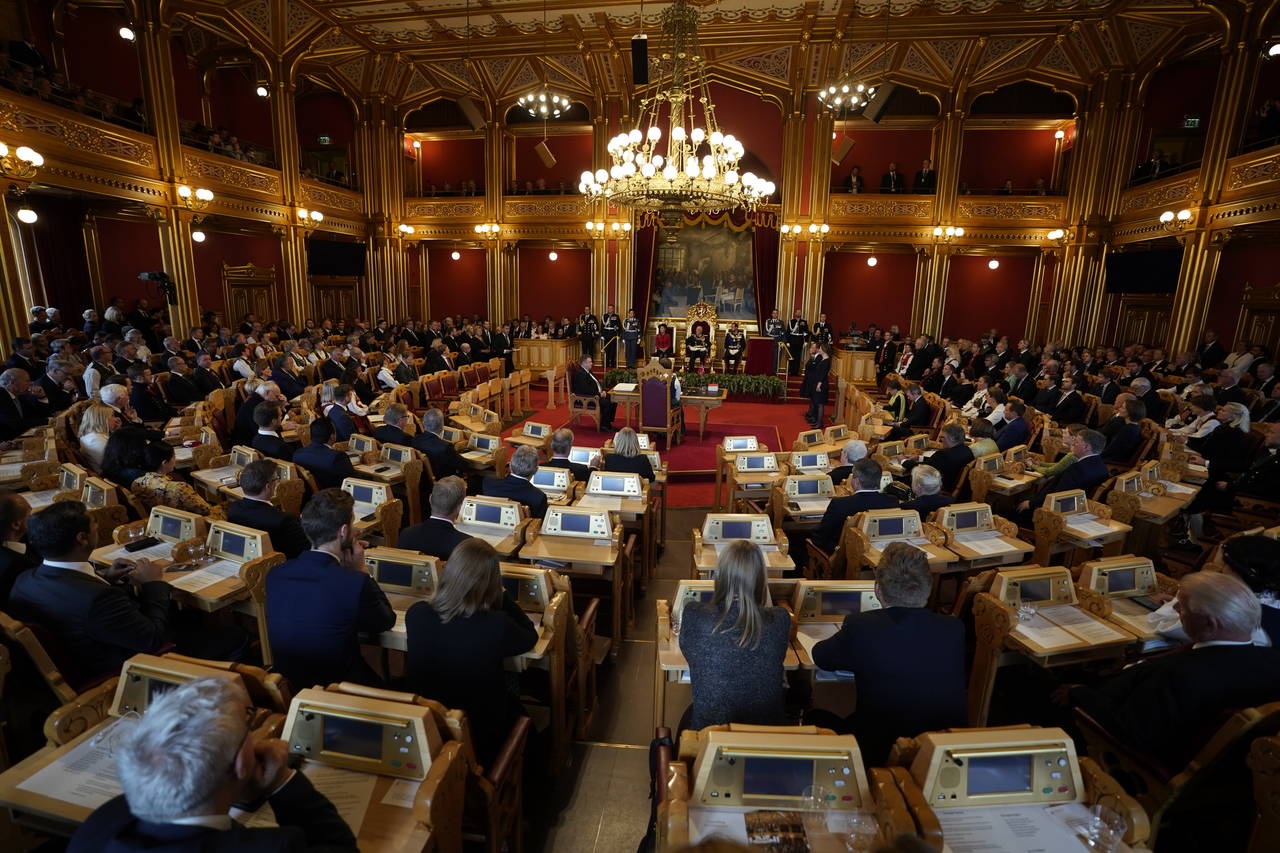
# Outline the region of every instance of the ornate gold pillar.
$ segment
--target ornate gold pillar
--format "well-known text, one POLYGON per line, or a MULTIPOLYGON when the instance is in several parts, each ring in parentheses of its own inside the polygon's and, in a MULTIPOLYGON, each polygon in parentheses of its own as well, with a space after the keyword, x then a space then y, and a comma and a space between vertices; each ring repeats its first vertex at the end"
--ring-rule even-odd
MULTIPOLYGON (((300 156, 296 119, 296 89, 292 77, 292 61, 282 59, 270 65, 270 101, 274 146, 281 173, 283 197, 289 208, 289 222, 294 222, 293 210, 307 206, 302 203, 300 156)), ((305 232, 294 224, 273 227, 273 232, 281 241, 282 275, 283 288, 280 308, 285 316, 300 324, 307 318, 311 310, 311 289, 307 280, 305 241, 305 232)))
POLYGON ((102 278, 100 245, 95 212, 91 210, 86 213, 82 223, 82 234, 93 305, 107 305, 107 298, 102 278))
POLYGON ((182 155, 170 44, 172 34, 170 26, 161 10, 162 0, 139 0, 137 7, 136 43, 140 60, 142 81, 149 122, 157 140, 158 165, 161 178, 178 182, 183 175, 182 155))
POLYGON ((485 246, 486 252, 487 315, 496 323, 513 316, 519 316, 518 283, 518 241, 500 239, 495 241, 488 241, 485 246))
MULTIPOLYGON (((806 117, 802 111, 793 111, 783 117, 782 177, 779 182, 782 189, 780 221, 786 223, 793 222, 802 215, 807 200, 803 192, 803 179, 806 148, 805 143, 806 117)), ((798 249, 798 241, 783 240, 779 248, 776 305, 781 317, 789 318, 796 303, 797 272, 801 265, 798 249)), ((771 308, 761 305, 762 313, 766 316, 771 308)))
POLYGON ((14 214, 18 205, 9 193, 0 193, 0 275, 0 346, 4 346, 4 352, 11 352, 14 338, 27 333, 27 307, 35 303, 29 299, 30 283, 23 255, 21 236, 18 229, 22 227, 14 214))
POLYGON ((362 106, 362 119, 358 136, 358 159, 363 165, 364 195, 368 217, 369 263, 367 269, 367 304, 371 321, 377 317, 400 318, 407 313, 407 290, 402 263, 403 245, 397 230, 403 212, 403 189, 400 166, 403 146, 398 113, 382 101, 366 101, 362 106))
POLYGON ((902 329, 904 335, 917 334, 941 335, 942 329, 944 304, 951 257, 954 250, 951 246, 938 244, 918 250, 910 329, 902 329))
POLYGON ((273 232, 280 241, 282 264, 282 279, 285 289, 286 303, 295 321, 300 324, 307 318, 316 319, 316 305, 308 278, 306 243, 307 232, 300 224, 290 224, 273 227, 273 232))
MULTIPOLYGON (((963 145, 965 112, 958 104, 959 92, 953 92, 944 108, 942 120, 935 135, 937 157, 933 158, 937 176, 935 192, 935 224, 954 224, 960 167, 963 145)), ((907 171, 915 167, 911 163, 907 171)))
POLYGON ((1040 308, 1047 268, 1051 267, 1052 252, 1041 251, 1036 255, 1033 265, 1031 287, 1028 296, 1028 311, 1026 327, 1024 337, 1029 341, 1038 340, 1040 320, 1040 308))
POLYGON ((200 315, 192 241, 192 226, 202 221, 203 217, 181 208, 156 208, 148 208, 158 225, 163 268, 172 278, 177 288, 177 305, 169 305, 170 322, 174 329, 186 329, 199 324, 200 315))
POLYGON ((1176 353, 1194 350, 1205 328, 1211 296, 1223 249, 1230 238, 1230 230, 1211 231, 1206 229, 1198 229, 1183 238, 1183 258, 1171 308, 1167 352, 1176 353))

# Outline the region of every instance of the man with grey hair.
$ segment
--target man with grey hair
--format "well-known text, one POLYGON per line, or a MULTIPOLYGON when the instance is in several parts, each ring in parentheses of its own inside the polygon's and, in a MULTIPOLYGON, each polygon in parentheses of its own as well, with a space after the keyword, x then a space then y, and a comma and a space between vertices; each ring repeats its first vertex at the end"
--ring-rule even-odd
POLYGON ((460 514, 462 504, 466 496, 466 484, 458 477, 445 477, 436 482, 430 494, 430 518, 401 532, 397 547, 421 552, 444 561, 448 559, 459 544, 473 537, 459 531, 454 527, 460 514))
POLYGON ((867 457, 868 450, 865 442, 859 439, 850 439, 845 444, 840 455, 840 465, 828 472, 834 486, 844 485, 852 472, 852 465, 859 460, 867 457))
POLYGON ((1224 573, 1201 571, 1182 577, 1174 607, 1192 644, 1184 653, 1149 658, 1096 685, 1066 685, 1056 697, 1085 713, 1115 737, 1170 767, 1181 768, 1195 755, 1228 712, 1280 700, 1280 648, 1253 646, 1252 635, 1261 622, 1261 604, 1250 588, 1237 578, 1224 573))
POLYGON ((412 437, 404 431, 403 427, 407 420, 408 414, 407 407, 400 403, 390 403, 383 412, 383 424, 374 429, 373 437, 382 444, 394 444, 404 446, 411 446, 412 437))
POLYGON ((554 467, 567 469, 571 471, 575 481, 584 482, 590 478, 590 466, 573 462, 568 458, 575 439, 574 433, 569 428, 560 428, 553 433, 550 443, 551 457, 545 464, 546 467, 554 467))
POLYGON ((19 368, 9 368, 0 373, 0 440, 8 441, 16 438, 27 430, 47 423, 48 419, 45 413, 45 406, 30 393, 30 380, 26 371, 19 368))
POLYGON ((940 472, 932 465, 922 464, 914 467, 911 473, 912 491, 916 498, 902 504, 901 508, 918 512, 922 520, 927 520, 928 515, 936 509, 950 505, 955 501, 950 495, 941 494, 942 480, 940 472))
POLYGON ((517 501, 527 507, 531 517, 540 519, 545 516, 548 500, 547 495, 531 483, 531 479, 538 466, 538 453, 533 447, 522 446, 512 454, 509 464, 509 474, 505 477, 488 476, 483 480, 482 495, 505 498, 517 501))
POLYGON ((116 748, 117 769, 123 793, 98 808, 79 827, 67 848, 74 853, 110 851, 251 851, 300 850, 339 853, 358 850, 354 836, 329 800, 314 788, 306 775, 289 769, 287 745, 280 739, 255 740, 251 729, 252 709, 244 688, 228 678, 203 678, 183 684, 155 699, 141 718, 125 725, 116 748), (233 821, 228 813, 233 806, 251 806, 265 800, 272 806, 277 827, 251 829, 233 821))
POLYGON ((191 377, 191 370, 184 358, 177 356, 168 358, 167 364, 169 376, 165 386, 165 391, 170 403, 175 406, 181 408, 203 399, 204 396, 196 386, 191 377))
POLYGON ((441 435, 444 425, 443 413, 437 408, 431 407, 422 414, 423 432, 413 437, 412 447, 428 457, 433 475, 437 480, 448 476, 464 476, 469 470, 468 465, 451 442, 445 440, 441 435))
POLYGON ((262 381, 254 385, 254 380, 249 380, 245 385, 248 395, 238 408, 233 429, 233 438, 236 444, 250 445, 257 432, 257 427, 254 417, 255 410, 262 402, 276 402, 287 406, 287 401, 280 392, 278 384, 270 381, 262 381))
POLYGON ((92 398, 97 396, 100 388, 109 378, 119 372, 115 369, 112 359, 112 351, 110 347, 100 345, 92 348, 90 352, 91 362, 84 374, 85 387, 87 396, 92 398))

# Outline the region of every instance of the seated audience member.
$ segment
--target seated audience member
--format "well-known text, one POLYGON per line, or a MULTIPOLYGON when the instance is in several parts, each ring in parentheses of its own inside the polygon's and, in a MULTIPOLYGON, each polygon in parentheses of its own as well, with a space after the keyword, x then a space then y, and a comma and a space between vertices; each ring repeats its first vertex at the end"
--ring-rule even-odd
POLYGON ((1140 423, 1146 416, 1146 407, 1141 399, 1131 399, 1126 401, 1119 411, 1124 422, 1110 437, 1102 453, 1102 461, 1109 462, 1127 463, 1132 460, 1142 440, 1140 423))
POLYGON ((413 439, 403 428, 408 418, 408 409, 401 403, 392 403, 386 407, 383 413, 383 424, 373 431, 373 437, 382 444, 394 444, 408 447, 412 445, 413 439))
POLYGON ((356 397, 353 387, 347 384, 340 384, 333 389, 333 400, 322 408, 322 412, 334 425, 337 442, 348 441, 353 434, 362 431, 361 424, 367 424, 367 411, 356 397), (356 413, 357 407, 361 415, 356 413))
POLYGON ((268 458, 252 462, 239 472, 238 483, 245 497, 230 504, 227 509, 227 521, 268 533, 274 550, 281 552, 289 559, 293 559, 310 547, 298 516, 284 511, 272 503, 279 469, 268 458))
POLYGON ((918 383, 912 382, 906 386, 907 411, 904 419, 891 430, 887 437, 892 440, 905 438, 913 434, 913 428, 929 427, 933 417, 933 409, 923 397, 923 390, 918 383))
POLYGON ((108 480, 125 488, 129 488, 135 480, 147 473, 145 457, 145 450, 150 440, 142 432, 126 429, 121 429, 112 433, 107 442, 103 453, 101 474, 108 480))
POLYGON ((846 521, 854 515, 865 510, 895 508, 898 502, 892 497, 881 492, 882 468, 875 460, 868 458, 855 461, 849 484, 854 491, 852 495, 834 498, 828 506, 813 536, 814 544, 828 553, 832 553, 840 541, 846 521))
POLYGON ((455 476, 449 476, 436 481, 430 495, 430 517, 423 522, 403 530, 397 543, 397 547, 408 550, 415 550, 442 560, 447 560, 459 544, 473 538, 455 528, 466 493, 466 486, 463 480, 455 476))
POLYGON ((67 409, 78 399, 78 386, 72 377, 72 362, 67 362, 50 360, 43 375, 34 383, 33 394, 42 392, 47 414, 53 416, 67 409))
POLYGON ((122 793, 100 806, 78 827, 68 846, 69 853, 98 853, 102 851, 262 851, 305 850, 356 853, 358 847, 349 827, 328 799, 314 788, 306 774, 290 769, 287 743, 277 739, 258 740, 249 729, 250 700, 243 687, 223 678, 205 678, 182 684, 153 699, 145 713, 125 729, 113 748, 122 793), (232 805, 265 801, 270 804, 277 826, 248 829, 228 816, 232 805))
POLYGON ((283 421, 283 407, 276 403, 265 403, 258 406, 254 414, 254 420, 257 427, 257 433, 254 437, 251 446, 267 457, 291 461, 296 448, 281 437, 280 432, 283 421))
POLYGON ((608 472, 641 474, 650 484, 655 481, 655 475, 650 458, 641 451, 637 434, 628 426, 618 431, 613 440, 613 451, 604 457, 603 470, 608 472))
POLYGON ((538 630, 502 586, 497 553, 485 540, 471 538, 457 546, 443 567, 437 591, 430 601, 420 601, 409 608, 405 618, 407 637, 406 679, 414 692, 466 713, 476 744, 477 755, 482 766, 489 767, 514 723, 525 714, 517 691, 510 686, 504 668, 504 659, 528 652, 538 641, 538 630))
POLYGON ((1248 455, 1250 424, 1248 410, 1240 403, 1228 403, 1217 408, 1218 426, 1199 445, 1198 451, 1208 467, 1207 481, 1184 509, 1187 516, 1188 527, 1186 536, 1175 544, 1177 548, 1198 549, 1204 526, 1204 512, 1230 512, 1234 506, 1237 494, 1272 500, 1280 496, 1280 478, 1274 478, 1280 472, 1276 452, 1280 445, 1280 425, 1272 425, 1267 431, 1262 455, 1251 461, 1248 455))
POLYGON ((143 559, 135 561, 117 559, 110 568, 97 572, 88 559, 98 540, 98 526, 80 501, 57 502, 33 515, 28 522, 28 542, 43 558, 42 564, 16 578, 10 596, 9 611, 15 618, 35 622, 51 633, 71 663, 79 669, 86 680, 118 673, 123 662, 136 653, 156 653, 169 640, 171 587, 163 581, 163 565, 143 559), (136 595, 131 595, 119 582, 128 582, 136 587, 136 595))
POLYGON ((1182 768, 1205 743, 1230 711, 1280 700, 1280 648, 1255 646, 1251 639, 1260 622, 1262 606, 1248 586, 1232 575, 1202 571, 1182 577, 1175 606, 1192 646, 1186 652, 1145 659, 1095 686, 1069 685, 1062 691, 1070 705, 1086 713, 1112 735, 1170 768, 1182 768))
MULTIPOLYGON (((1066 440, 1068 449, 1076 456, 1077 461, 1065 469, 1057 476, 1041 485, 1035 495, 1019 504, 1016 510, 1020 513, 1027 513, 1041 506, 1049 493, 1080 489, 1090 496, 1094 489, 1109 477, 1109 472, 1100 455, 1106 444, 1104 437, 1095 430, 1084 429, 1077 433, 1068 432, 1066 440)), ((1016 519, 1025 526, 1031 526, 1030 515, 1016 519)))
POLYGON ((593 361, 590 355, 584 355, 580 360, 578 369, 571 371, 571 388, 573 395, 583 397, 592 397, 598 400, 600 412, 600 430, 607 432, 613 431, 612 420, 617 406, 610 397, 608 391, 604 390, 599 381, 592 372, 593 361))
POLYGON ((1101 380, 1094 390, 1099 399, 1100 404, 1105 405, 1114 404, 1118 395, 1123 390, 1116 381, 1116 372, 1114 368, 1107 367, 1100 372, 1101 380))
POLYGON ((561 468, 571 470, 574 481, 583 482, 589 480, 591 468, 587 465, 573 462, 568 458, 574 441, 574 433, 566 428, 560 428, 553 433, 550 442, 551 458, 542 464, 546 467, 561 468))
POLYGON ((18 368, 9 368, 0 373, 0 440, 8 441, 16 438, 31 428, 45 425, 48 421, 44 404, 30 393, 31 384, 27 372, 18 368))
POLYGON ((523 446, 516 449, 509 462, 509 474, 505 477, 489 476, 484 478, 482 492, 484 496, 505 498, 517 501, 528 508, 530 517, 542 519, 545 515, 548 502, 547 495, 531 483, 531 479, 538 466, 538 453, 533 447, 523 446))
POLYGON ((169 400, 174 406, 185 407, 203 399, 206 395, 202 393, 193 380, 190 369, 184 359, 180 357, 171 357, 168 361, 169 378, 165 388, 169 400))
POLYGON ((941 489, 952 494, 958 485, 960 476, 964 469, 974 458, 974 453, 965 443, 964 428, 956 423, 951 423, 943 427, 938 434, 942 448, 936 451, 923 462, 935 469, 941 480, 941 489))
POLYGON ((997 449, 1002 452, 1016 446, 1025 444, 1029 435, 1029 426, 1024 417, 1026 406, 1020 402, 1014 401, 1006 404, 1004 416, 1005 424, 1004 428, 1000 430, 996 438, 997 449))
POLYGON ((209 353, 199 353, 195 360, 196 366, 191 375, 190 379, 202 398, 206 397, 214 391, 223 389, 227 386, 220 376, 211 369, 213 358, 209 353))
POLYGON ((298 373, 297 365, 288 354, 278 356, 275 360, 270 377, 280 389, 283 397, 287 400, 292 400, 302 395, 306 388, 305 378, 298 373))
POLYGON ((995 439, 995 429, 986 419, 980 418, 970 424, 969 431, 971 439, 969 446, 975 460, 988 455, 1000 453, 1000 449, 995 439))
POLYGON ((787 723, 783 666, 791 631, 790 615, 784 608, 771 606, 764 557, 758 545, 745 540, 735 540, 719 555, 712 598, 710 602, 690 602, 684 607, 679 626, 679 647, 688 662, 693 699, 678 728, 700 730, 706 726, 727 724, 778 725, 787 723))
POLYGON ((346 454, 331 447, 335 439, 334 423, 327 418, 317 418, 309 425, 310 435, 310 443, 294 452, 292 461, 311 472, 319 489, 340 488, 345 477, 358 477, 350 459, 346 454))
POLYGON ((28 522, 31 513, 30 506, 20 493, 9 492, 0 495, 0 572, 0 611, 4 611, 14 582, 20 574, 41 564, 40 556, 26 543, 28 522))
POLYGON ((300 519, 311 549, 271 570, 266 579, 267 624, 275 668, 286 676, 295 690, 342 681, 381 686, 381 679, 363 659, 358 640, 359 632, 379 634, 392 628, 397 616, 380 587, 367 572, 364 559, 366 543, 354 538, 353 497, 337 488, 324 488, 307 502, 300 519))
POLYGON ((865 442, 859 439, 850 439, 845 443, 838 460, 840 464, 828 472, 834 486, 838 487, 846 484, 852 472, 854 463, 867 457, 868 450, 865 442))
POLYGON ((1046 413, 1058 423, 1072 423, 1080 421, 1085 413, 1086 405, 1083 397, 1076 387, 1076 381, 1074 377, 1064 376, 1053 398, 1053 405, 1046 413))
POLYGON ((885 391, 887 398, 884 409, 895 422, 901 421, 906 417, 908 408, 907 398, 900 380, 891 378, 886 381, 885 391))
POLYGON ((130 484, 130 490, 148 512, 156 506, 169 507, 207 516, 213 508, 190 484, 173 478, 172 474, 176 461, 174 447, 162 441, 148 441, 143 450, 143 473, 130 484))
POLYGON ((237 410, 232 435, 234 444, 250 446, 258 430, 253 414, 262 402, 273 402, 282 404, 286 403, 275 382, 260 382, 254 385, 255 380, 251 380, 245 384, 246 391, 250 392, 237 410))
POLYGON ((893 542, 885 549, 875 570, 875 592, 882 608, 848 614, 835 635, 816 644, 811 651, 814 662, 821 670, 853 672, 856 681, 857 709, 845 719, 821 710, 806 712, 805 722, 856 735, 868 763, 883 762, 896 738, 966 725, 965 628, 959 620, 927 609, 932 583, 926 554, 905 542, 893 542))
POLYGON ((943 480, 938 470, 931 465, 923 464, 914 467, 911 472, 912 492, 915 497, 901 505, 901 509, 917 510, 922 520, 927 520, 928 515, 937 509, 952 504, 955 500, 949 495, 940 494, 943 480))
POLYGON ((1188 445, 1195 449, 1190 443, 1193 439, 1197 441, 1206 437, 1219 426, 1216 416, 1216 404, 1212 395, 1196 395, 1188 401, 1185 410, 1168 419, 1165 424, 1170 433, 1187 436, 1188 445))
MULTIPOLYGON (((1072 450, 1070 442, 1065 442, 1068 449, 1056 459, 1042 462, 1036 462, 1028 458, 1033 470, 1046 480, 1056 477, 1079 459, 1072 450)), ((1071 424, 1065 428, 1064 436, 1069 435, 1076 435, 1088 428, 1080 424, 1071 424)))
POLYGON ((1152 385, 1151 381, 1144 377, 1137 377, 1129 384, 1129 391, 1143 403, 1145 407, 1144 417, 1149 417, 1159 423, 1164 419, 1166 405, 1152 385))
POLYGON ((114 409, 102 403, 94 402, 82 411, 78 433, 80 454, 84 460, 95 473, 102 473, 103 455, 111 434, 120 428, 121 422, 114 409))
POLYGON ((466 460, 462 458, 454 445, 440 437, 444 426, 444 415, 438 408, 429 408, 422 414, 423 432, 413 437, 411 446, 428 457, 434 477, 438 479, 451 476, 464 476, 469 469, 466 460))
POLYGON ((163 424, 176 415, 175 410, 163 401, 155 385, 154 378, 149 366, 145 364, 135 364, 129 368, 127 374, 131 380, 130 403, 132 408, 143 422, 163 424))

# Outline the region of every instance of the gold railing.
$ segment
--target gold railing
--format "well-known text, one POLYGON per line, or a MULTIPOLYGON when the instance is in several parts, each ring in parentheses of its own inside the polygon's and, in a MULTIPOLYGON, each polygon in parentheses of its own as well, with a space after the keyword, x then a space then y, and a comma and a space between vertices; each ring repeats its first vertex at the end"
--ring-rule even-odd
POLYGON ((277 202, 282 200, 283 193, 281 175, 278 170, 248 163, 185 146, 182 150, 184 176, 187 182, 207 186, 215 191, 230 192, 234 194, 249 192, 277 202))
POLYGON ((1059 196, 961 196, 957 201, 957 223, 966 227, 981 225, 1047 227, 1061 226, 1066 215, 1066 199, 1059 196))
POLYGON ((548 222, 561 221, 572 222, 579 226, 586 218, 588 211, 584 198, 578 195, 549 195, 537 196, 526 196, 504 197, 502 222, 533 221, 548 222))
POLYGON ((305 206, 331 212, 360 215, 363 211, 363 195, 353 190, 327 185, 317 181, 304 179, 301 183, 302 202, 305 206))
POLYGON ((1222 196, 1223 201, 1234 201, 1258 195, 1274 194, 1279 186, 1276 182, 1280 180, 1280 145, 1267 148, 1230 158, 1227 165, 1227 174, 1222 196))
POLYGON ((54 161, 100 164, 119 174, 150 178, 158 177, 158 158, 156 142, 153 137, 90 117, 68 109, 5 90, 0 98, 0 129, 9 145, 26 143, 54 161))
POLYGON ((411 197, 405 199, 405 219, 418 221, 470 219, 480 220, 484 217, 485 207, 483 196, 467 196, 463 197, 411 197))
POLYGON ((882 223, 926 225, 934 222, 935 198, 930 195, 885 195, 866 193, 862 194, 831 194, 829 202, 827 220, 830 224, 842 224, 872 220, 882 223))
POLYGON ((1176 175, 1147 184, 1143 184, 1126 190, 1122 193, 1118 218, 1120 221, 1156 215, 1167 209, 1178 209, 1190 206, 1196 201, 1200 180, 1199 171, 1194 171, 1176 175))

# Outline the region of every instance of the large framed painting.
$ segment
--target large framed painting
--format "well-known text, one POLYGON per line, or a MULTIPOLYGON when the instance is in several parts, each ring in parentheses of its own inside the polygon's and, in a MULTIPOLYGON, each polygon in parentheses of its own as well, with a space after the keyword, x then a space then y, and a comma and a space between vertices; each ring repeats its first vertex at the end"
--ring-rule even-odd
POLYGON ((713 305, 720 321, 757 322, 757 300, 753 252, 753 234, 750 228, 733 228, 728 223, 708 224, 704 222, 669 230, 659 238, 654 265, 654 273, 650 294, 649 316, 653 318, 684 318, 690 306, 703 302, 713 305))

